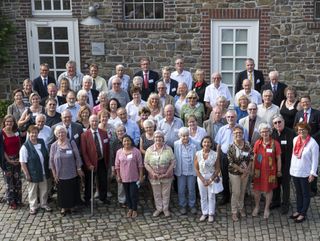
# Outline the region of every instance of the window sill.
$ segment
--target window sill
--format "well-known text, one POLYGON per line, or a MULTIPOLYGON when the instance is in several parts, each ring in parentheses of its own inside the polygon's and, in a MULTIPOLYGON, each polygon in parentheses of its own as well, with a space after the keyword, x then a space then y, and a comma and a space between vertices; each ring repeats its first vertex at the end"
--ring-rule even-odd
POLYGON ((134 21, 120 22, 116 23, 116 28, 119 29, 140 30, 168 30, 173 28, 174 26, 175 25, 171 22, 160 20, 141 20, 139 21, 134 21))

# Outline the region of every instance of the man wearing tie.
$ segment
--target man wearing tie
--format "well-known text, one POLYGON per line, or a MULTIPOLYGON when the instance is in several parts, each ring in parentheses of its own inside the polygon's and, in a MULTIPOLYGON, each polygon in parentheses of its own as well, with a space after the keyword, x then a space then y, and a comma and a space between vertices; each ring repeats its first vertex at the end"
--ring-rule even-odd
POLYGON ((82 89, 86 91, 88 96, 87 102, 89 105, 91 109, 99 103, 98 99, 99 91, 92 89, 93 79, 91 76, 87 75, 86 74, 83 78, 82 85, 82 89))
POLYGON ((98 65, 96 64, 91 64, 89 68, 90 74, 90 75, 93 79, 92 89, 96 90, 100 92, 102 91, 106 91, 107 92, 108 90, 106 82, 106 80, 100 76, 98 76, 98 70, 99 72, 98 65))
POLYGON ((48 96, 48 93, 47 88, 48 84, 52 83, 56 84, 56 83, 55 79, 50 76, 48 76, 49 71, 49 67, 48 64, 44 63, 40 65, 40 76, 39 76, 33 80, 33 90, 37 92, 40 95, 41 99, 42 99, 48 96))
POLYGON ((254 61, 252 58, 248 58, 245 63, 246 65, 246 70, 243 71, 239 73, 237 77, 235 89, 235 93, 239 92, 243 87, 242 88, 242 83, 244 79, 249 79, 251 82, 251 86, 253 86, 256 91, 261 92, 261 88, 264 84, 264 77, 262 72, 254 69, 255 66, 254 61))
MULTIPOLYGON (((303 109, 303 110, 297 112, 295 118, 294 122, 294 126, 296 126, 296 124, 300 122, 304 122, 308 124, 311 128, 310 135, 317 140, 317 136, 319 136, 320 134, 320 111, 316 110, 311 107, 311 99, 309 95, 304 95, 306 96, 302 96, 300 102, 303 109)), ((312 183, 311 181, 311 197, 315 196, 317 193, 317 179, 316 177, 312 183)))
POLYGON ((99 120, 97 115, 91 115, 89 119, 90 128, 82 134, 81 139, 81 148, 83 159, 85 163, 85 202, 89 204, 91 197, 91 173, 93 170, 94 176, 97 176, 97 181, 99 192, 99 198, 103 203, 107 204, 111 203, 107 200, 107 173, 109 162, 109 142, 110 140, 106 131, 98 128, 99 120))
POLYGON ((262 86, 261 91, 262 94, 263 92, 263 91, 268 89, 272 91, 273 95, 273 98, 272 103, 280 107, 281 102, 286 98, 284 92, 284 91, 287 86, 286 84, 279 82, 279 72, 277 71, 272 71, 269 73, 269 77, 270 83, 268 83, 262 86))
POLYGON ((159 79, 159 74, 156 72, 149 69, 150 65, 150 61, 147 57, 143 57, 142 59, 141 57, 140 64, 141 70, 134 74, 134 78, 135 76, 139 76, 142 77, 143 81, 142 88, 142 99, 145 101, 147 101, 148 96, 149 98, 150 93, 155 92, 155 84, 159 79))

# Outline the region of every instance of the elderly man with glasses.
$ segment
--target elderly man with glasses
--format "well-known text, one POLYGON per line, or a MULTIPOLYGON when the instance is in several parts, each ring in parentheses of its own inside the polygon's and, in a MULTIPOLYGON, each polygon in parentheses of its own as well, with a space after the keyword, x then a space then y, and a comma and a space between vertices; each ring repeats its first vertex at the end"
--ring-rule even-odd
POLYGON ((295 136, 295 132, 291 129, 285 126, 285 122, 283 117, 279 113, 273 117, 273 127, 272 138, 276 140, 280 143, 281 149, 281 159, 282 163, 281 166, 281 170, 282 176, 278 178, 278 187, 273 190, 273 197, 272 202, 270 206, 270 209, 276 208, 281 206, 281 214, 287 214, 289 210, 290 198, 290 172, 289 174, 293 145, 293 139, 295 136), (281 197, 281 190, 282 191, 282 199, 281 197), (281 204, 281 199, 283 200, 281 204))

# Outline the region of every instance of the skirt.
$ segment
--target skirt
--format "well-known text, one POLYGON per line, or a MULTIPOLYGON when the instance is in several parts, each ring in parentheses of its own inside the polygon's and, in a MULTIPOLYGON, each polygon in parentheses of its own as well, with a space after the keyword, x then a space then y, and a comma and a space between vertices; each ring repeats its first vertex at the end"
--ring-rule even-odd
POLYGON ((57 186, 57 192, 58 206, 62 208, 72 208, 80 203, 80 188, 79 179, 80 178, 76 177, 75 178, 63 180, 61 178, 57 186))

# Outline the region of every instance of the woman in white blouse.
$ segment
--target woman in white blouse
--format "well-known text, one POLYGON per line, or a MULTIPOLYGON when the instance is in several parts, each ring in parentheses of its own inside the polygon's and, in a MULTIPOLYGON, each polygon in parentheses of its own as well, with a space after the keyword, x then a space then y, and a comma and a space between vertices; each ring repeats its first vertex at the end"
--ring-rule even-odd
POLYGON ((197 119, 195 115, 190 115, 187 119, 187 123, 189 131, 189 135, 191 139, 199 143, 200 143, 203 138, 208 135, 205 129, 197 125, 197 119))
POLYGON ((317 171, 319 155, 319 147, 317 143, 310 135, 310 128, 308 124, 303 122, 299 122, 295 127, 298 134, 298 136, 294 138, 293 143, 294 148, 292 156, 290 170, 290 174, 293 178, 293 182, 296 190, 296 195, 297 211, 290 216, 296 223, 300 223, 305 221, 306 216, 310 203, 310 189, 309 185, 314 179, 317 175, 317 171))

